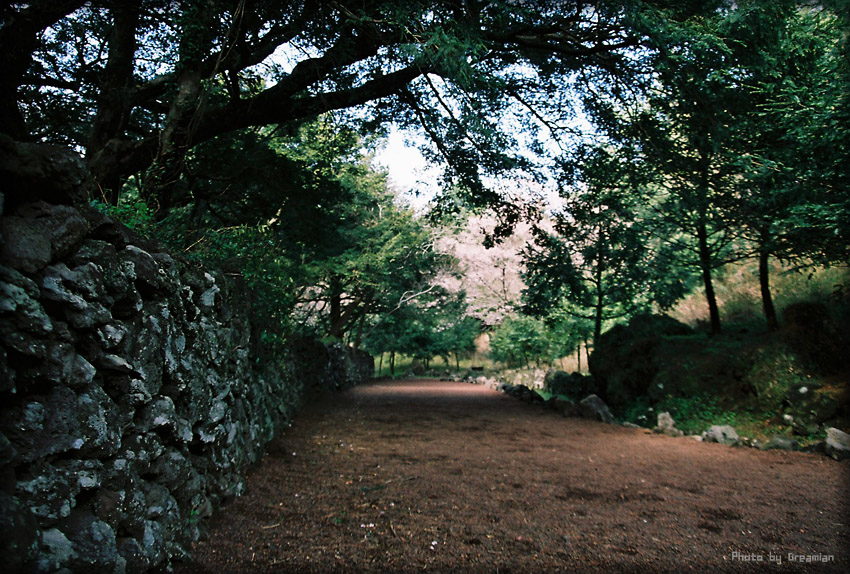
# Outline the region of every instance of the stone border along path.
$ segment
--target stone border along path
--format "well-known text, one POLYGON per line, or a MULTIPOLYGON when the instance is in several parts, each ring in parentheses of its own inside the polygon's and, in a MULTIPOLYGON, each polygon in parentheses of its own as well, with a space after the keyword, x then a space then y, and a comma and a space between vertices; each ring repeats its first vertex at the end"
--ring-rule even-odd
POLYGON ((246 478, 247 494, 227 504, 210 522, 208 536, 193 547, 195 562, 176 564, 175 571, 223 574, 233 572, 749 572, 846 572, 850 566, 847 486, 850 463, 807 453, 732 448, 719 444, 697 442, 558 414, 475 384, 418 380, 401 382, 375 382, 333 395, 301 412, 293 428, 272 442, 272 450, 246 478))
MULTIPOLYGON (((823 454, 839 461, 850 458, 850 434, 835 428, 826 428, 826 439, 801 448, 796 439, 781 435, 775 435, 763 442, 753 438, 739 436, 734 427, 727 425, 714 425, 699 435, 687 435, 676 427, 676 423, 668 412, 659 412, 656 425, 651 431, 674 437, 684 437, 700 441, 719 443, 729 446, 749 447, 764 450, 771 450, 775 449, 823 454)), ((524 385, 516 385, 500 382, 488 377, 466 378, 461 380, 474 384, 482 384, 521 400, 553 409, 566 417, 576 416, 613 424, 618 424, 608 407, 597 395, 593 394, 587 396, 577 403, 556 397, 546 400, 534 390, 524 385)), ((632 423, 621 423, 626 427, 650 431, 646 428, 632 423)), ((439 379, 443 381, 452 379, 439 379)))

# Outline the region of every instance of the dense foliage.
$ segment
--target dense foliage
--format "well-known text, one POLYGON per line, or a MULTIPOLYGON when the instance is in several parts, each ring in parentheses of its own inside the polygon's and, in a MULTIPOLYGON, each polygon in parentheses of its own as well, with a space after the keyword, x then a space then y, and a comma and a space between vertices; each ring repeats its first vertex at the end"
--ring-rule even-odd
MULTIPOLYGON (((630 28, 641 9, 657 4, 648 0, 591 7, 582 2, 480 2, 371 0, 364 2, 260 2, 241 0, 199 0, 96 3, 79 0, 44 0, 3 7, 0 34, 0 116, 4 131, 15 137, 67 143, 83 148, 98 185, 109 202, 116 202, 124 179, 138 174, 142 193, 159 214, 192 201, 180 187, 191 151, 205 142, 252 127, 282 125, 290 129, 327 111, 357 109, 356 119, 375 127, 391 122, 417 127, 430 137, 429 155, 446 165, 445 180, 454 200, 503 206, 508 220, 517 216, 486 184, 482 176, 524 172, 529 179, 539 175, 534 161, 517 146, 520 142, 539 143, 534 134, 542 128, 562 136, 574 109, 568 87, 576 82, 575 71, 627 76, 629 51, 640 41, 630 28)), ((687 7, 669 11, 672 16, 689 12, 687 7)))
POLYGON ((756 258, 766 324, 773 330, 778 324, 770 287, 770 257, 799 266, 845 264, 850 258, 848 187, 850 180, 850 103, 846 5, 838 2, 810 8, 794 2, 752 1, 707 5, 704 15, 680 21, 669 19, 663 12, 645 11, 643 25, 647 58, 641 60, 643 79, 626 91, 620 83, 596 82, 594 95, 586 107, 603 141, 565 165, 566 207, 553 233, 542 233, 527 254, 528 309, 542 315, 554 302, 596 312, 598 338, 601 321, 629 314, 643 303, 664 309, 693 284, 688 269, 701 279, 713 334, 721 331, 721 317, 714 286, 715 272, 730 262, 756 258))
MULTIPOLYGON (((778 326, 769 273, 775 259, 796 267, 848 263, 850 240, 850 5, 844 0, 807 4, 789 0, 573 2, 344 1, 319 3, 228 0, 102 2, 40 0, 0 7, 0 130, 16 139, 71 145, 84 154, 94 179, 93 200, 191 257, 200 257, 245 278, 272 333, 309 333, 369 346, 374 352, 408 353, 424 360, 467 352, 482 323, 469 317, 463 290, 447 288, 454 262, 438 248, 437 232, 393 199, 384 175, 371 169, 366 149, 393 123, 427 135, 426 156, 444 167, 443 194, 431 207, 436 217, 470 207, 491 207, 497 216, 485 237, 490 246, 533 211, 499 190, 499 181, 535 189, 546 183, 560 186, 563 203, 525 249, 525 312, 536 318, 516 315, 511 301, 491 306, 510 317, 494 335, 494 352, 510 364, 529 363, 568 352, 612 323, 646 309, 665 309, 700 283, 713 333, 722 330, 715 276, 730 262, 756 260, 766 325, 778 326), (592 139, 581 133, 581 117, 592 124, 592 139)), ((496 327, 499 321, 478 310, 472 315, 496 327)))
POLYGON ((454 316, 463 317, 463 300, 456 294, 436 290, 435 279, 452 270, 452 259, 435 250, 435 231, 409 209, 400 206, 387 187, 385 175, 371 168, 359 136, 326 116, 305 125, 289 136, 263 130, 249 131, 198 146, 187 159, 187 176, 179 184, 194 200, 189 206, 171 208, 167 217, 156 220, 136 189, 128 185, 123 202, 107 209, 141 231, 153 234, 187 257, 196 258, 244 278, 255 299, 256 310, 272 340, 280 334, 305 335, 342 339, 358 347, 375 326, 401 322, 407 330, 414 321, 434 321, 428 306, 444 311, 454 304, 454 316), (426 297, 429 305, 423 307, 419 300, 426 297))
POLYGON ((553 231, 540 227, 535 230, 535 240, 524 251, 525 276, 528 286, 524 293, 527 311, 535 315, 555 317, 562 313, 593 322, 593 340, 599 339, 604 322, 627 317, 647 308, 653 301, 666 308, 682 294, 682 282, 674 280, 676 272, 665 258, 667 252, 659 248, 659 244, 648 239, 649 232, 638 181, 634 181, 634 159, 617 157, 605 148, 597 148, 584 157, 581 165, 583 188, 566 197, 560 212, 555 214, 553 231))

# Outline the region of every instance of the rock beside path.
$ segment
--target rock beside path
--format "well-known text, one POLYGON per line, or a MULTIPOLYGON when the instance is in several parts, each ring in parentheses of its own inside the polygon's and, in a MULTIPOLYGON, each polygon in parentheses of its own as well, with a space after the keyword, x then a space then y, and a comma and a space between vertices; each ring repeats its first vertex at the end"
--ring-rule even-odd
POLYGON ((737 444, 740 437, 734 428, 729 425, 714 425, 702 434, 703 442, 713 442, 732 446, 737 444))
POLYGON ((844 432, 835 428, 828 428, 826 431, 827 436, 825 444, 825 450, 828 455, 837 460, 844 460, 850 457, 850 434, 844 432))
POLYGON ((663 412, 658 414, 657 421, 657 425, 653 430, 655 433, 664 434, 669 436, 678 437, 684 436, 684 432, 677 428, 675 422, 669 412, 663 412))
POLYGON ((773 449, 791 451, 799 449, 799 444, 797 440, 790 437, 787 437, 776 435, 769 439, 769 441, 762 447, 766 450, 775 450, 773 449))
POLYGON ((579 412, 582 417, 610 424, 614 424, 615 420, 608 407, 602 399, 596 395, 590 395, 579 401, 579 412))

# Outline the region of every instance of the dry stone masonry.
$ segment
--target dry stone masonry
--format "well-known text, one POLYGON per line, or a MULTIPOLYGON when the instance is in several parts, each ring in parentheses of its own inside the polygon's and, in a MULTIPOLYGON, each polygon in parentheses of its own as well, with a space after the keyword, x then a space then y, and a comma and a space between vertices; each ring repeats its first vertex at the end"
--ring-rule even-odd
MULTIPOLYGON (((2 252, 0 259, 0 572, 141 572, 165 566, 201 534, 203 521, 224 501, 243 492, 243 471, 262 456, 265 444, 281 430, 311 394, 354 384, 373 376, 372 357, 348 348, 302 340, 273 357, 263 356, 256 327, 250 320, 250 300, 239 283, 175 258, 89 206, 56 204, 57 173, 38 172, 38 162, 62 166, 82 186, 79 173, 40 150, 25 176, 0 192, 2 252), (38 178, 50 178, 51 202, 38 199, 38 178), (25 183, 37 186, 31 194, 25 183)), ((6 174, 8 155, 0 164, 4 182, 14 181, 6 174)))

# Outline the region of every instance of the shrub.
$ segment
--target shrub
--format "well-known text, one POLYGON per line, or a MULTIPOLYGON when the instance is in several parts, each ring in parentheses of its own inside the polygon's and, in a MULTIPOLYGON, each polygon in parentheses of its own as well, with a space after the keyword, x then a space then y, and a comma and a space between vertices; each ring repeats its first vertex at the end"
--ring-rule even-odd
POLYGON ((733 412, 724 410, 716 397, 705 394, 701 394, 691 397, 667 397, 656 406, 656 412, 669 412, 675 421, 678 428, 688 434, 698 434, 713 425, 730 425, 735 426, 738 416, 733 412))
POLYGON ((552 343, 549 331, 542 320, 526 316, 518 316, 506 319, 491 335, 490 342, 490 355, 492 359, 503 363, 510 367, 528 366, 532 362, 539 364, 550 358, 552 343))
POLYGON ((155 221, 153 212, 142 199, 137 196, 130 196, 118 205, 110 205, 98 200, 92 201, 91 205, 99 211, 106 214, 142 235, 149 236, 153 233, 155 225, 155 221))
POLYGON ((800 363, 799 359, 782 344, 774 344, 756 350, 752 358, 752 365, 744 380, 745 385, 755 394, 759 407, 763 409, 778 409, 784 397, 790 388, 807 381, 806 371, 800 363))

